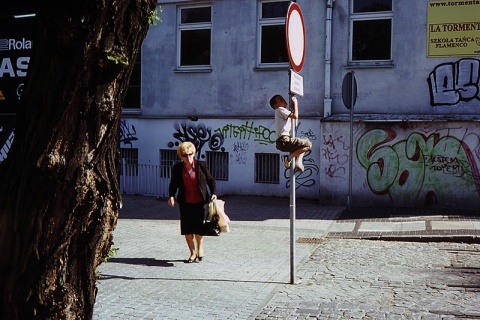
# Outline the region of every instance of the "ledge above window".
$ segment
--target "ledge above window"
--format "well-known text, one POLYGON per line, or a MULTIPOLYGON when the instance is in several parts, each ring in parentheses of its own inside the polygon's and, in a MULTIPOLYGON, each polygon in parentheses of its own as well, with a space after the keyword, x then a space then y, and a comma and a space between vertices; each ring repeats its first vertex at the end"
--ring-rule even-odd
POLYGON ((393 61, 363 61, 359 62, 350 62, 344 67, 347 69, 357 69, 376 68, 391 68, 395 67, 393 61))

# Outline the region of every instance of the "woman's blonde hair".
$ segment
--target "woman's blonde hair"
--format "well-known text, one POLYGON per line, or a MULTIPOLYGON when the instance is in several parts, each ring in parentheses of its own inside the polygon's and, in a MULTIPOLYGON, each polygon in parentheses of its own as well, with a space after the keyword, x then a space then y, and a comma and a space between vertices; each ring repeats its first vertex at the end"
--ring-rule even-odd
POLYGON ((189 150, 195 154, 196 153, 196 149, 194 144, 190 142, 187 141, 180 144, 177 149, 177 154, 181 159, 182 154, 188 153, 189 150))

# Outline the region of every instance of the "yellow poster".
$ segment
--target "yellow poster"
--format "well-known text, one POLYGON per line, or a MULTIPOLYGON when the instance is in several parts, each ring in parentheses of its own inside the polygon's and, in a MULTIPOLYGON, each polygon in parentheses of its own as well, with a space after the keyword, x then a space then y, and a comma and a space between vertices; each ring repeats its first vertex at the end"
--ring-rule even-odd
POLYGON ((427 57, 473 56, 480 56, 480 0, 467 0, 463 1, 444 0, 440 1, 431 1, 427 3, 427 57))

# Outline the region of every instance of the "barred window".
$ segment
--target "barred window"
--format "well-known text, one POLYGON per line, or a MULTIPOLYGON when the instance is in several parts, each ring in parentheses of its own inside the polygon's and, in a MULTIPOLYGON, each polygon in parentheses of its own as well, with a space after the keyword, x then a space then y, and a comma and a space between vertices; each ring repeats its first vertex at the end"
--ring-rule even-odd
POLYGON ((255 183, 262 183, 279 184, 280 180, 280 158, 279 154, 265 153, 255 153, 255 183))
POLYGON ((206 160, 209 166, 209 170, 215 179, 221 181, 228 181, 229 175, 229 152, 218 152, 206 151, 206 160))
POLYGON ((177 150, 165 149, 160 149, 160 177, 163 178, 171 178, 171 170, 174 164, 179 161, 178 155, 177 154, 177 150))
POLYGON ((138 176, 138 149, 136 148, 120 148, 121 162, 120 175, 129 176, 138 176))

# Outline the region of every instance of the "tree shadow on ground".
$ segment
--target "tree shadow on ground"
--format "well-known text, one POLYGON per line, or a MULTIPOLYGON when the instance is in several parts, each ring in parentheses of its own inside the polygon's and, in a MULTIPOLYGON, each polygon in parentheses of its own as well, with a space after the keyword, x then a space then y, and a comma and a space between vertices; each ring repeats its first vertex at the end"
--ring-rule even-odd
MULTIPOLYGON (((223 195, 218 198, 225 201, 225 212, 232 221, 262 221, 272 219, 290 219, 290 198, 258 196, 223 195)), ((173 208, 169 207, 166 199, 151 196, 129 195, 123 195, 123 207, 119 213, 119 219, 138 219, 161 220, 179 220, 179 213, 178 204, 173 208)), ((333 219, 337 215, 331 214, 338 207, 327 206, 321 205, 318 200, 306 199, 296 199, 296 220, 309 219, 324 219, 329 220, 333 219)))
POLYGON ((163 267, 174 267, 174 262, 184 262, 184 260, 160 260, 153 258, 110 258, 109 260, 108 258, 108 263, 119 263, 123 264, 142 265, 146 266, 163 267))

